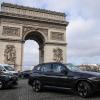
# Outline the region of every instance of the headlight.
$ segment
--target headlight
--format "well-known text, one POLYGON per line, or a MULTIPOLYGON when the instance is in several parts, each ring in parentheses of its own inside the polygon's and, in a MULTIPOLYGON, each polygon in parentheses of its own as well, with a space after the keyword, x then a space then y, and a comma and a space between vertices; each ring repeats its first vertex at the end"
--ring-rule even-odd
POLYGON ((88 78, 89 80, 100 81, 100 78, 98 77, 92 77, 88 78))

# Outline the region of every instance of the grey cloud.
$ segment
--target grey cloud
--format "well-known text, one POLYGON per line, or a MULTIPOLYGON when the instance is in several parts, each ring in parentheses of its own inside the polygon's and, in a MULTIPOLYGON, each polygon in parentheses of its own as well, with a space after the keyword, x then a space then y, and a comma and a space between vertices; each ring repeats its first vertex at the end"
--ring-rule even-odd
MULTIPOLYGON (((85 20, 87 19, 81 18, 80 20, 80 17, 76 19, 72 19, 70 24, 68 28, 68 34, 67 39, 68 37, 68 58, 69 60, 72 56, 72 60, 75 57, 80 57, 77 59, 81 59, 81 61, 83 60, 83 64, 84 63, 84 59, 82 59, 83 58, 81 57, 85 57, 85 59, 90 59, 89 57, 94 57, 95 59, 94 58, 95 61, 93 62, 96 62, 95 57, 95 56, 99 56, 100 54, 100 44, 99 46, 100 40, 100 30, 99 28, 100 24, 100 20, 95 18, 94 19, 90 19, 92 18, 85 20)), ((91 64, 91 59, 90 61, 91 64)), ((74 61, 75 63, 75 60, 74 61)))
POLYGON ((67 61, 78 65, 81 64, 100 64, 100 56, 88 57, 81 57, 75 56, 77 57, 70 57, 67 61))

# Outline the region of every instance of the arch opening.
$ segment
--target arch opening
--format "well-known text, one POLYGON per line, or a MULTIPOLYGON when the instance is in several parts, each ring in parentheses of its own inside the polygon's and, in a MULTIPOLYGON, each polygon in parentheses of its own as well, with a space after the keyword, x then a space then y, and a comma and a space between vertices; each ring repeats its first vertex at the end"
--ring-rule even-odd
POLYGON ((43 45, 44 47, 45 39, 44 37, 40 32, 34 31, 29 33, 24 37, 25 42, 27 40, 32 40, 36 41, 39 45, 40 49, 43 45))
POLYGON ((33 32, 31 32, 27 34, 24 38, 24 42, 25 40, 24 44, 24 57, 26 58, 23 58, 23 63, 27 63, 27 62, 29 59, 30 58, 32 62, 32 58, 33 60, 33 64, 31 65, 34 65, 34 60, 38 63, 36 64, 41 63, 45 62, 44 61, 44 46, 45 40, 44 36, 40 33, 36 31, 33 32), (33 59, 33 57, 29 57, 28 55, 28 58, 26 54, 25 56, 26 53, 27 55, 29 51, 33 54, 29 56, 35 55, 33 59), (26 44, 27 47, 25 47, 26 44), (28 49, 25 49, 26 48, 28 49), (35 57, 36 56, 38 57, 35 57))

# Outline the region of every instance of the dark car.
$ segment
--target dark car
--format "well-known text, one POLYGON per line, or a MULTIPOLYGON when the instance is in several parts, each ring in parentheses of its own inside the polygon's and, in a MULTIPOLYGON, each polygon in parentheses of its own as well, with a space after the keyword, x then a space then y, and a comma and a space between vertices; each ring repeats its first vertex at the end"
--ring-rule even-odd
POLYGON ((29 78, 29 77, 32 72, 32 70, 27 70, 20 72, 19 77, 24 78, 29 78))
POLYGON ((13 73, 3 73, 0 69, 0 89, 11 87, 12 87, 18 84, 18 83, 17 80, 18 82, 18 77, 17 76, 12 74, 13 73))
POLYGON ((61 88, 70 89, 74 90, 79 96, 83 97, 87 97, 92 95, 96 90, 100 90, 100 73, 94 72, 81 71, 79 68, 71 64, 54 63, 43 63, 45 64, 40 64, 34 67, 34 68, 31 75, 30 75, 29 79, 28 84, 32 86, 34 91, 38 92, 44 88, 45 87, 54 87, 58 88, 57 87, 61 88))

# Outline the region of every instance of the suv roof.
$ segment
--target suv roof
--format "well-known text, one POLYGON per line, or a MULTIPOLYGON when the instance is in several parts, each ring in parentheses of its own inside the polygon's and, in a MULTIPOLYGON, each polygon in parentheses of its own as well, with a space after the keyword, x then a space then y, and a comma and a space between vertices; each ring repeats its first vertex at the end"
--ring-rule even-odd
POLYGON ((46 64, 64 64, 60 62, 48 62, 39 64, 37 65, 46 64))

